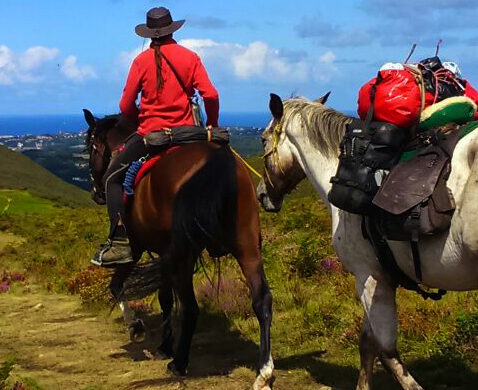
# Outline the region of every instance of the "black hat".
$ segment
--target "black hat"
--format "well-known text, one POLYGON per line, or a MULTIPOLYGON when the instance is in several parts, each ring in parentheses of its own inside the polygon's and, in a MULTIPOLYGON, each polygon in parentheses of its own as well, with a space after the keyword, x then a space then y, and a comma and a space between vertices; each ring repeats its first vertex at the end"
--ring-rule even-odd
POLYGON ((147 38, 160 38, 167 35, 171 34, 179 29, 184 24, 185 20, 173 21, 170 12, 167 8, 161 7, 150 9, 147 13, 147 23, 137 25, 135 29, 136 34, 142 37, 147 38))

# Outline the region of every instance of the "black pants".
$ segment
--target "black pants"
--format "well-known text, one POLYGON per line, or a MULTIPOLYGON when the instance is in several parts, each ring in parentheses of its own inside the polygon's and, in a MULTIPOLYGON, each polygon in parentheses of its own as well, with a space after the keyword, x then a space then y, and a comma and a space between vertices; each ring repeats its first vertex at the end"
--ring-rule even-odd
POLYGON ((124 222, 125 218, 125 207, 123 201, 123 182, 130 163, 139 159, 147 154, 145 145, 142 136, 136 133, 127 139, 124 149, 119 153, 108 168, 103 178, 105 187, 107 206, 110 222, 110 230, 109 237, 114 238, 116 228, 120 220, 124 222))

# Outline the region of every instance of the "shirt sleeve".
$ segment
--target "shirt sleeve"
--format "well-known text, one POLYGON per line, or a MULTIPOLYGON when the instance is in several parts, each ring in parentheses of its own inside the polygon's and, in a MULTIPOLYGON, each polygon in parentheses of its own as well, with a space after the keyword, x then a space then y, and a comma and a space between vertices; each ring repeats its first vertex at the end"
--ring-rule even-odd
POLYGON ((196 59, 196 63, 193 76, 193 87, 198 90, 200 94, 204 101, 205 111, 206 111, 207 119, 206 125, 216 127, 218 126, 219 112, 219 96, 217 91, 210 80, 208 75, 199 57, 197 55, 196 59))
POLYGON ((124 116, 136 119, 139 112, 136 103, 137 96, 141 89, 141 82, 140 73, 136 61, 134 61, 131 66, 123 92, 119 105, 120 111, 124 116))

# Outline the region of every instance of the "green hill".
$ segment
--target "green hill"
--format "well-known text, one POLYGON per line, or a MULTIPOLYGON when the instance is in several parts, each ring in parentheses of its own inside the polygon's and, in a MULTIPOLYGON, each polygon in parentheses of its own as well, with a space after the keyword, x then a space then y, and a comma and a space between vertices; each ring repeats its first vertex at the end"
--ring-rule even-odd
POLYGON ((86 207, 94 205, 88 193, 71 184, 65 182, 25 156, 19 153, 10 150, 0 144, 0 189, 8 189, 25 190, 35 196, 51 200, 63 206, 76 207, 86 207))

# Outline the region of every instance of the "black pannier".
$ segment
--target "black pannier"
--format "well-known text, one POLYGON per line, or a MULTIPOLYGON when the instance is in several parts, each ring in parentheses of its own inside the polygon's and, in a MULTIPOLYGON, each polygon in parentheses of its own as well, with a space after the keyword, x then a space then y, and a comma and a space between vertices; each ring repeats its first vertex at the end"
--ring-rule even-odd
POLYGON ((366 215, 370 213, 373 208, 372 201, 379 188, 376 177, 378 170, 389 170, 398 162, 403 147, 408 139, 408 130, 389 123, 381 122, 372 122, 367 127, 365 122, 355 118, 346 128, 346 132, 340 146, 339 164, 336 175, 331 178, 332 188, 328 195, 329 201, 335 206, 346 211, 357 214, 366 215))

